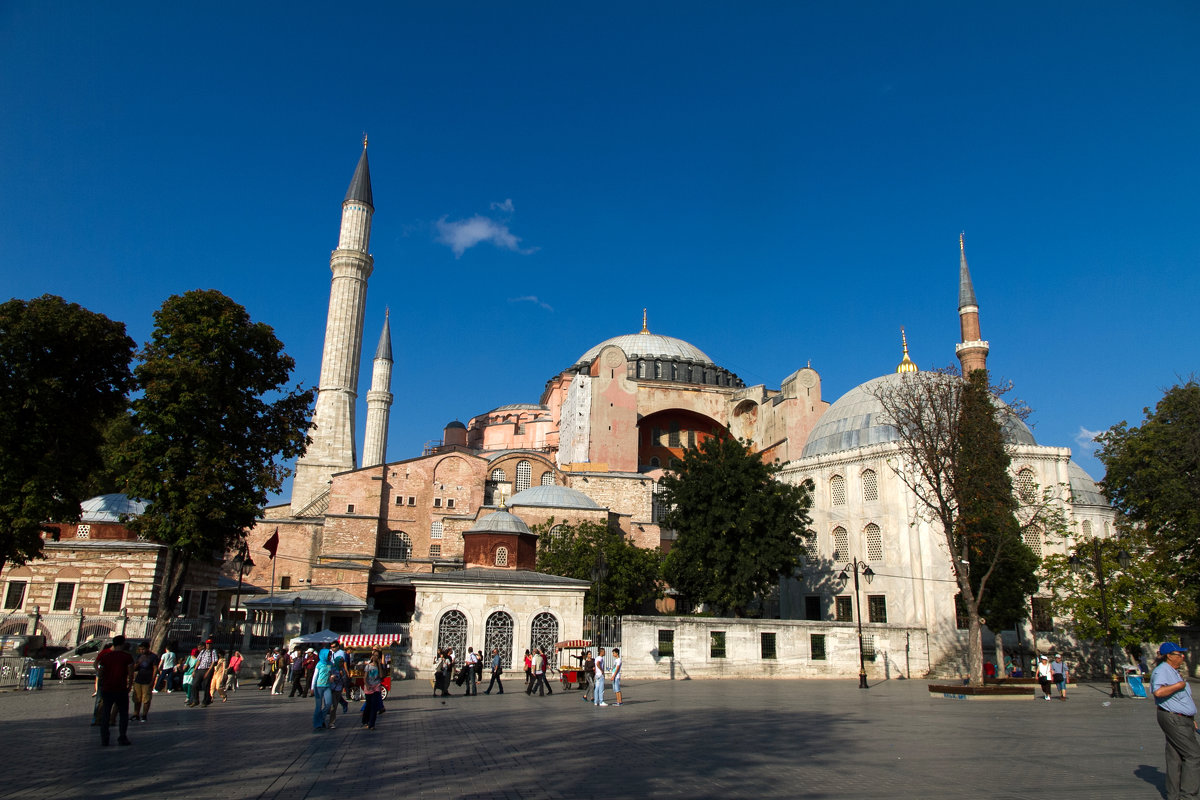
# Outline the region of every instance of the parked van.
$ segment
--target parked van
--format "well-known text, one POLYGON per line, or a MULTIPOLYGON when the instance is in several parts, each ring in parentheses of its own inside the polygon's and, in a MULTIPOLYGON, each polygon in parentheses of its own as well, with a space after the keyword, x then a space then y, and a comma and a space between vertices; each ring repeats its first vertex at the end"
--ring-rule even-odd
POLYGON ((112 639, 107 637, 93 639, 63 653, 54 660, 54 675, 63 680, 67 680, 78 675, 84 675, 91 676, 95 675, 95 659, 101 649, 110 644, 112 639))

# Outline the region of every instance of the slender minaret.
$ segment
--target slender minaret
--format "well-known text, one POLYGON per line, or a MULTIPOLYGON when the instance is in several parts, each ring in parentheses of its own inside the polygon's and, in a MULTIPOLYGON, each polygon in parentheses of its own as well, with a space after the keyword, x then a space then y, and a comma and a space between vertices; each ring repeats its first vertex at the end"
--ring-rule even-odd
POLYGON ((385 320, 373 362, 373 367, 371 387, 366 396, 367 412, 362 467, 370 467, 386 463, 386 446, 388 434, 390 411, 393 398, 390 388, 393 362, 390 331, 389 313, 385 311, 385 320))
POLYGON ((320 379, 310 435, 313 439, 306 453, 297 463, 291 502, 292 514, 298 513, 325 491, 333 474, 356 468, 355 413, 364 321, 367 281, 373 270, 373 257, 368 253, 373 206, 367 152, 367 140, 364 135, 363 149, 344 201, 338 246, 331 256, 332 279, 320 379))
POLYGON ((979 311, 965 254, 964 234, 960 234, 960 288, 959 309, 961 337, 962 341, 956 345, 956 354, 960 360, 963 376, 969 376, 973 371, 987 368, 986 363, 989 347, 988 342, 982 340, 979 319, 979 311))

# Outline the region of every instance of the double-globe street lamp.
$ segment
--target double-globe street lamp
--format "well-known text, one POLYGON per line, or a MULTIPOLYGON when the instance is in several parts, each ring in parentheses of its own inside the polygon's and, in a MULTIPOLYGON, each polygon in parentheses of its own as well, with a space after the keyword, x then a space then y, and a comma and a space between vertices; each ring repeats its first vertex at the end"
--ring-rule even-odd
POLYGON ((859 578, 860 572, 867 583, 871 583, 875 574, 867 564, 855 558, 844 566, 839 576, 840 580, 844 583, 848 580, 851 570, 854 577, 854 611, 857 622, 858 644, 858 652, 860 665, 859 678, 859 688, 864 689, 868 688, 863 641, 859 578))
MULTIPOLYGON (((1096 576, 1100 594, 1101 620, 1104 627, 1110 663, 1111 684, 1112 688, 1111 697, 1123 697, 1120 686, 1121 680, 1116 663, 1112 630, 1110 623, 1106 589, 1106 572, 1103 565, 1101 543, 1099 537, 1093 537, 1091 554, 1093 562, 1092 566, 1096 576)), ((1080 558, 1077 551, 1067 560, 1072 573, 1079 574, 1084 570, 1084 559, 1080 558)), ((1130 566, 1131 558, 1125 550, 1120 549, 1116 557, 1121 568, 1126 569, 1130 566)))

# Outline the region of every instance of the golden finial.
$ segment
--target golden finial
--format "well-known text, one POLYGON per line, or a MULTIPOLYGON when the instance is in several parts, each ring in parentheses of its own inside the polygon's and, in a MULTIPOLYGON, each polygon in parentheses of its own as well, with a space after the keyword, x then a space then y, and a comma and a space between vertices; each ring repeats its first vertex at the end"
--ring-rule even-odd
POLYGON ((640 333, 649 333, 647 325, 647 309, 643 307, 643 313, 642 328, 640 333))
POLYGON ((901 326, 903 353, 903 358, 896 370, 897 373, 909 373, 918 371, 917 365, 910 359, 908 350, 905 329, 901 326))
POLYGON ((964 241, 965 235, 965 231, 960 232, 960 255, 965 257, 965 245, 964 241))
POLYGON ((363 137, 363 143, 364 151, 367 147, 368 143, 368 137, 366 133, 367 132, 364 132, 363 137))

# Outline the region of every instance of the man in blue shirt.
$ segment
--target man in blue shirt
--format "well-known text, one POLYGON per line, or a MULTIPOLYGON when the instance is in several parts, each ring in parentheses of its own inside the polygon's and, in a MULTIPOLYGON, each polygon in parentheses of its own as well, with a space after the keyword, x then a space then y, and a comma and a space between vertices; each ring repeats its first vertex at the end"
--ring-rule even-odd
POLYGON ((1174 643, 1166 642, 1159 649, 1160 662, 1151 675, 1151 688, 1157 707, 1157 721, 1166 738, 1166 778, 1167 800, 1180 800, 1184 798, 1200 798, 1200 744, 1196 737, 1196 707, 1187 680, 1180 672, 1187 650, 1174 643))

